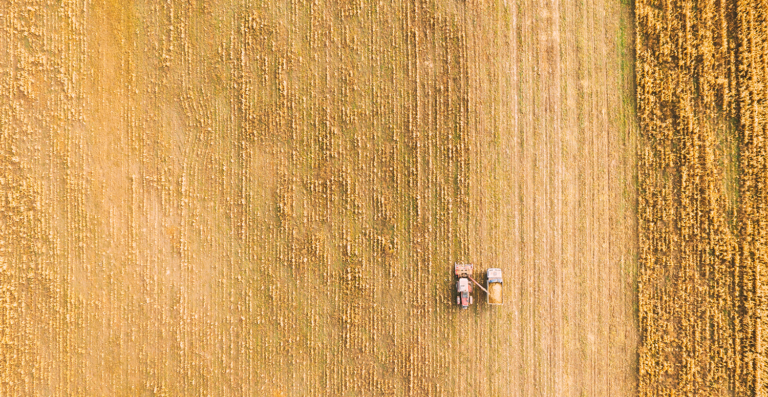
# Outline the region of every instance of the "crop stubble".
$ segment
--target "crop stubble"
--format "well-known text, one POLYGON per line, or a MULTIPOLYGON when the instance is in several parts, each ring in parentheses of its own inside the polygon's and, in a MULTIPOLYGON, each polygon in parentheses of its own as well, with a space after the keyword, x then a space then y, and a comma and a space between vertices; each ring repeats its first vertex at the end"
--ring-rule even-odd
POLYGON ((107 395, 467 395, 626 395, 632 393, 635 326, 632 311, 633 254, 633 126, 626 71, 618 73, 626 43, 617 40, 628 7, 615 3, 362 1, 210 2, 84 2, 11 1, 0 6, 2 175, 1 286, 2 394, 107 395), (478 306, 461 313, 452 303, 450 264, 470 260, 480 268, 501 267, 505 275, 505 306, 490 308, 477 293, 478 306))

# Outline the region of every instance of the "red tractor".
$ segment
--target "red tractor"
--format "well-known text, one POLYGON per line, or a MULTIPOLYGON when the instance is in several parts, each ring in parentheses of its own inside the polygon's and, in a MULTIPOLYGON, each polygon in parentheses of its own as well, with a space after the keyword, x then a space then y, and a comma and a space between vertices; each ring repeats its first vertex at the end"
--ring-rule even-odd
POLYGON ((467 309, 473 302, 472 291, 473 289, 470 280, 473 269, 473 264, 454 264, 454 272, 457 279, 456 283, 457 293, 457 304, 463 309, 467 309))

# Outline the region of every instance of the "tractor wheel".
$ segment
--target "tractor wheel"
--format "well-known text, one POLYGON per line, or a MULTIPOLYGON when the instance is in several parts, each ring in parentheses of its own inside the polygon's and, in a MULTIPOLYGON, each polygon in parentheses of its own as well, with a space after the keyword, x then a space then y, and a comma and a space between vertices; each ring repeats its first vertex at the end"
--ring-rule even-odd
POLYGON ((469 298, 469 303, 470 305, 473 304, 473 298, 471 295, 469 298))
POLYGON ((457 296, 457 305, 461 305, 461 300, 460 296, 457 296))

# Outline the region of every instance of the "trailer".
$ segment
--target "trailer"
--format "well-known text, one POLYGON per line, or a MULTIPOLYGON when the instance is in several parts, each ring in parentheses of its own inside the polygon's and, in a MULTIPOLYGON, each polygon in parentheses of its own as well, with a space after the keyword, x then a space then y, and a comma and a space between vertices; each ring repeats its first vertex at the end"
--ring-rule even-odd
POLYGON ((503 284, 502 273, 501 269, 497 268, 491 268, 487 270, 486 287, 488 295, 488 304, 493 305, 503 305, 503 284))

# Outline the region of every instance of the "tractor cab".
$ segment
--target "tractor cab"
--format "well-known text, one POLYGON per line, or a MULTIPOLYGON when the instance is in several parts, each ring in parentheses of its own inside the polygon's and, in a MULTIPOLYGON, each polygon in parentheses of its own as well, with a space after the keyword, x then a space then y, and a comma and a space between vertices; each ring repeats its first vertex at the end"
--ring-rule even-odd
POLYGON ((457 304, 463 309, 467 309, 473 302, 473 298, 471 295, 472 289, 472 285, 467 278, 460 278, 457 282, 457 304))
POLYGON ((473 269, 473 264, 455 264, 454 269, 454 273, 457 277, 456 286, 457 293, 456 302, 462 309, 466 309, 473 303, 472 290, 473 289, 472 284, 469 279, 471 276, 473 269))

